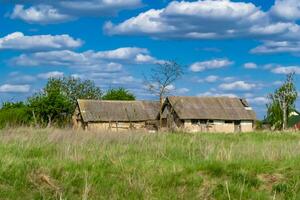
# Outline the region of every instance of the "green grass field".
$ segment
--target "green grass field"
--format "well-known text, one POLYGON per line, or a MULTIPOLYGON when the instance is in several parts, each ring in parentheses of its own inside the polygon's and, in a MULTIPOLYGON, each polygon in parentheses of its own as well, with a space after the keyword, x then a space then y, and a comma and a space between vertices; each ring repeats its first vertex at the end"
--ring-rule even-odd
POLYGON ((56 130, 13 129, 0 131, 0 199, 134 199, 254 199, 300 199, 300 133, 258 133, 236 134, 168 134, 124 133, 97 133, 56 130))

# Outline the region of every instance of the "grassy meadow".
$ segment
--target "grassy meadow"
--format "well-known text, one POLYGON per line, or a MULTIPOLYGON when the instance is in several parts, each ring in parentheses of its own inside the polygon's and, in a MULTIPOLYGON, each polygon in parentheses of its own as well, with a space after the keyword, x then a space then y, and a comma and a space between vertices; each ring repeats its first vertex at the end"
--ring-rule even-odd
POLYGON ((258 133, 236 134, 189 134, 179 133, 175 134, 167 133, 156 134, 142 133, 109 133, 75 132, 68 130, 47 129, 43 130, 21 128, 0 130, 0 199, 71 199, 183 199, 241 199, 300 199, 300 133, 258 133))

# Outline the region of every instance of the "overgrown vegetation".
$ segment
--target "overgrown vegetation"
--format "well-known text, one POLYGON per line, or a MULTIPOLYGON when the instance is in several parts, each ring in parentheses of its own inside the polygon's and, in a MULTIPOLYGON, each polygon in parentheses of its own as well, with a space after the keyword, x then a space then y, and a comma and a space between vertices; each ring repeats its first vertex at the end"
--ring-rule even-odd
POLYGON ((266 121, 272 125, 273 129, 282 130, 288 129, 287 125, 290 114, 292 112, 295 110, 295 103, 298 95, 297 93, 296 86, 294 82, 294 79, 295 73, 292 73, 287 75, 285 82, 279 88, 275 90, 274 94, 269 94, 269 98, 271 102, 267 105, 267 116, 266 121))
POLYGON ((0 130, 1 128, 10 127, 17 127, 30 124, 30 123, 32 119, 28 106, 26 105, 22 102, 18 102, 14 103, 7 102, 3 104, 1 109, 0 110, 0 130))
POLYGON ((291 199, 300 199, 300 148, 299 143, 300 135, 295 133, 275 133, 223 134, 157 134, 135 133, 106 133, 76 132, 57 130, 10 129, 0 131, 0 199, 160 199, 291 199))
POLYGON ((116 89, 110 89, 106 92, 102 98, 104 100, 123 100, 132 101, 136 99, 135 95, 129 91, 123 88, 118 88, 116 89))
MULTIPOLYGON (((44 88, 39 92, 30 97, 26 101, 14 103, 12 102, 7 102, 3 104, 0 110, 0 129, 6 127, 30 126, 41 127, 66 127, 70 125, 71 118, 76 107, 76 103, 77 99, 91 99, 95 100, 102 99, 102 90, 93 83, 95 82, 88 80, 82 80, 71 77, 65 77, 61 78, 50 78, 44 88)), ((106 100, 134 100, 135 98, 134 94, 123 88, 116 89, 109 89, 103 97, 106 100)))

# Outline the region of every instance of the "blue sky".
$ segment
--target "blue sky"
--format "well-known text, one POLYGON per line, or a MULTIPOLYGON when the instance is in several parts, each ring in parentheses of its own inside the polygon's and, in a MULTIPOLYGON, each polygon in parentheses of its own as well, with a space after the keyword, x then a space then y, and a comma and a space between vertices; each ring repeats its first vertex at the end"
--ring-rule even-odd
POLYGON ((280 85, 288 72, 296 72, 296 84, 299 85, 300 63, 300 0, 270 0, 266 1, 256 0, 195 0, 191 1, 145 0, 68 0, 50 2, 45 0, 0 0, 0 101, 12 100, 16 101, 25 99, 42 88, 48 78, 68 75, 92 80, 104 90, 116 87, 124 87, 135 93, 139 99, 155 99, 145 89, 143 85, 143 75, 148 74, 152 66, 159 62, 169 60, 175 60, 184 66, 184 76, 170 87, 173 95, 214 96, 235 96, 246 98, 255 110, 260 118, 264 117, 267 100, 267 95, 280 85))

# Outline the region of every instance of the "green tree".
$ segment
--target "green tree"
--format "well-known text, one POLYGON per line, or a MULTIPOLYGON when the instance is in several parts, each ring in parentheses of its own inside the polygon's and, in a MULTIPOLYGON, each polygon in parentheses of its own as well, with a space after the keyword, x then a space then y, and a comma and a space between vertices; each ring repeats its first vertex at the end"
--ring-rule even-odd
POLYGON ((43 125, 47 124, 47 128, 48 127, 52 126, 54 122, 58 125, 64 124, 70 116, 72 112, 72 104, 69 99, 62 91, 61 83, 59 79, 49 79, 47 84, 42 92, 36 94, 32 97, 28 99, 29 105, 30 106, 35 123, 39 123, 39 124, 43 125))
POLYGON ((89 80, 85 80, 83 81, 80 79, 72 77, 64 77, 62 78, 50 78, 47 83, 44 89, 40 92, 36 94, 32 97, 28 99, 34 121, 36 125, 38 124, 50 126, 54 124, 61 126, 67 124, 70 120, 73 113, 76 107, 77 99, 101 99, 102 92, 99 87, 95 86, 94 82, 89 80))
POLYGON ((90 80, 82 80, 78 78, 70 77, 64 77, 60 79, 55 79, 60 82, 59 83, 61 88, 61 92, 67 97, 72 104, 72 113, 75 109, 75 107, 78 99, 94 99, 96 100, 101 99, 102 93, 101 89, 100 88, 96 86, 94 82, 90 80))
POLYGON ((129 91, 123 88, 119 88, 115 89, 109 89, 106 93, 102 98, 104 100, 130 100, 128 101, 134 100, 136 99, 135 95, 129 91))
POLYGON ((278 102, 276 101, 272 101, 271 103, 267 104, 267 114, 266 121, 270 124, 271 124, 273 128, 277 130, 281 129, 283 124, 283 120, 282 115, 283 117, 282 111, 280 107, 278 102))
POLYGON ((289 116, 291 112, 295 109, 295 102, 298 96, 295 84, 294 83, 294 73, 289 73, 291 74, 288 74, 285 81, 281 87, 276 90, 275 90, 274 94, 270 94, 268 98, 272 101, 267 105, 267 120, 274 128, 281 129, 285 130, 287 127, 288 116, 289 116))

